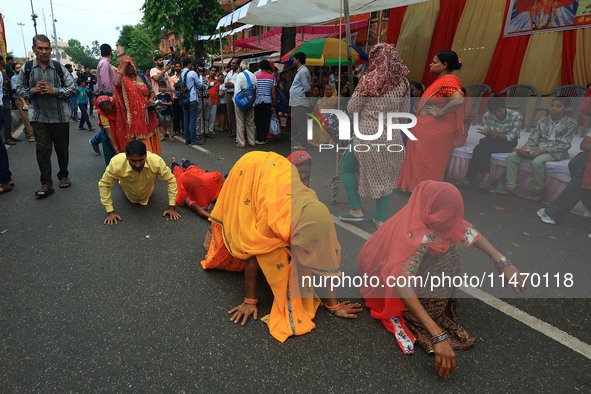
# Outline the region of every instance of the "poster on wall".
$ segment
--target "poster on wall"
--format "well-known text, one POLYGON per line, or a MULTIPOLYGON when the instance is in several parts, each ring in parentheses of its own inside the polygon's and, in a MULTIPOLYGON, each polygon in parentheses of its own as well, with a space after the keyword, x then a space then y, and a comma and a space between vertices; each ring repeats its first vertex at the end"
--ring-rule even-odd
POLYGON ((588 27, 591 27, 591 0, 512 0, 505 24, 504 33, 504 37, 508 37, 542 32, 566 30, 588 27))
POLYGON ((0 51, 3 57, 6 58, 7 56, 7 49, 5 31, 4 23, 2 14, 0 12, 0 51))

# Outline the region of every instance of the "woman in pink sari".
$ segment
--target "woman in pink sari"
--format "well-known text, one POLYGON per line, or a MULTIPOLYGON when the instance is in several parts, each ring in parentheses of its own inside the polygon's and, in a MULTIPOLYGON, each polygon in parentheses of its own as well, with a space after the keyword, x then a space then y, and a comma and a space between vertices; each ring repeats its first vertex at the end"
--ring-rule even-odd
POLYGON ((153 102, 155 95, 150 84, 145 82, 138 75, 136 66, 132 58, 128 57, 123 57, 114 80, 115 91, 116 121, 116 134, 119 139, 120 146, 125 147, 129 141, 136 139, 141 140, 146 146, 147 150, 161 156, 161 148, 157 130, 158 122, 157 115, 153 112, 147 110, 148 105, 153 102))
POLYGON ((462 106, 464 102, 461 82, 452 72, 461 68, 461 62, 454 51, 440 51, 435 56, 430 66, 430 71, 438 76, 436 80, 423 94, 418 108, 417 125, 410 130, 418 140, 414 141, 409 140, 406 147, 406 155, 398 179, 397 186, 404 191, 412 191, 422 180, 433 180, 442 181, 454 142, 461 139, 464 133, 462 106))
POLYGON ((473 345, 476 340, 459 324, 457 288, 440 286, 430 290, 428 278, 436 276, 461 277, 459 248, 474 245, 492 259, 499 275, 518 283, 514 289, 518 295, 524 290, 524 278, 508 259, 499 252, 469 223, 463 219, 464 211, 462 196, 452 184, 434 181, 425 181, 417 185, 408 202, 397 214, 388 220, 368 239, 358 256, 358 267, 360 274, 368 276, 372 285, 359 289, 373 318, 380 320, 386 328, 393 333, 404 354, 413 354, 415 341, 421 345, 427 353, 434 353, 436 357, 435 366, 441 376, 446 377, 455 371, 455 357, 453 349, 464 349, 473 345), (418 280, 413 284, 412 278, 423 278, 423 287, 418 280), (375 276, 379 280, 374 283, 375 276))

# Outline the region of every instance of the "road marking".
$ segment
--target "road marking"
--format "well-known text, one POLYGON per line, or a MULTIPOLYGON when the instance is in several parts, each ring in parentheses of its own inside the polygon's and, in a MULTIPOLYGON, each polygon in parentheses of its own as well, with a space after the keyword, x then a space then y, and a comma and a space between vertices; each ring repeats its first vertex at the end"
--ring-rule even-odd
MULTIPOLYGON (((193 148, 203 152, 207 154, 211 154, 211 152, 201 146, 197 145, 187 145, 193 148)), ((178 141, 185 142, 184 139, 179 136, 175 136, 174 138, 178 141)))
MULTIPOLYGON (((480 289, 468 287, 459 289, 476 299, 537 331, 551 339, 565 346, 591 360, 591 346, 566 332, 555 327, 511 305, 480 289)), ((371 236, 371 234, 349 223, 344 222, 340 220, 335 216, 331 215, 335 224, 352 233, 366 240, 371 236)))

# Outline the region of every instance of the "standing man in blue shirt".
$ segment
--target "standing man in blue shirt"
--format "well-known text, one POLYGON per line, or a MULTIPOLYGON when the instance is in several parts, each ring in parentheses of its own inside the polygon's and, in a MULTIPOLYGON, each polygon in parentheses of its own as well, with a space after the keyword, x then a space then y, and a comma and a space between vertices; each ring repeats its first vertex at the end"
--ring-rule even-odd
POLYGON ((197 91, 202 85, 201 79, 193 69, 194 59, 189 56, 182 59, 183 68, 180 79, 182 81, 186 80, 186 85, 189 92, 189 101, 182 103, 183 109, 185 144, 198 145, 202 145, 205 143, 197 139, 196 129, 197 123, 197 118, 199 109, 198 104, 198 98, 197 91))
POLYGON ((290 98, 289 103, 291 107, 291 117, 292 115, 291 128, 292 138, 293 144, 292 149, 297 150, 303 150, 307 147, 304 140, 306 134, 307 120, 307 113, 309 110, 309 101, 308 97, 312 97, 311 88, 311 75, 308 69, 305 65, 306 61, 306 55, 302 52, 298 52, 293 55, 294 60, 294 64, 297 68, 296 74, 290 89, 290 98))

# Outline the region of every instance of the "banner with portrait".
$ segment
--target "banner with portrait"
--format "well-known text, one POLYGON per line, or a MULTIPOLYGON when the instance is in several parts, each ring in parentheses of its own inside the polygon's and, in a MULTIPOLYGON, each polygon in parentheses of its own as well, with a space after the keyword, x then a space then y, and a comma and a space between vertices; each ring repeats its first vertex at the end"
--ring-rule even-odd
POLYGON ((504 33, 504 37, 508 37, 543 32, 575 29, 578 28, 591 27, 591 0, 511 0, 510 7, 505 24, 504 33))

